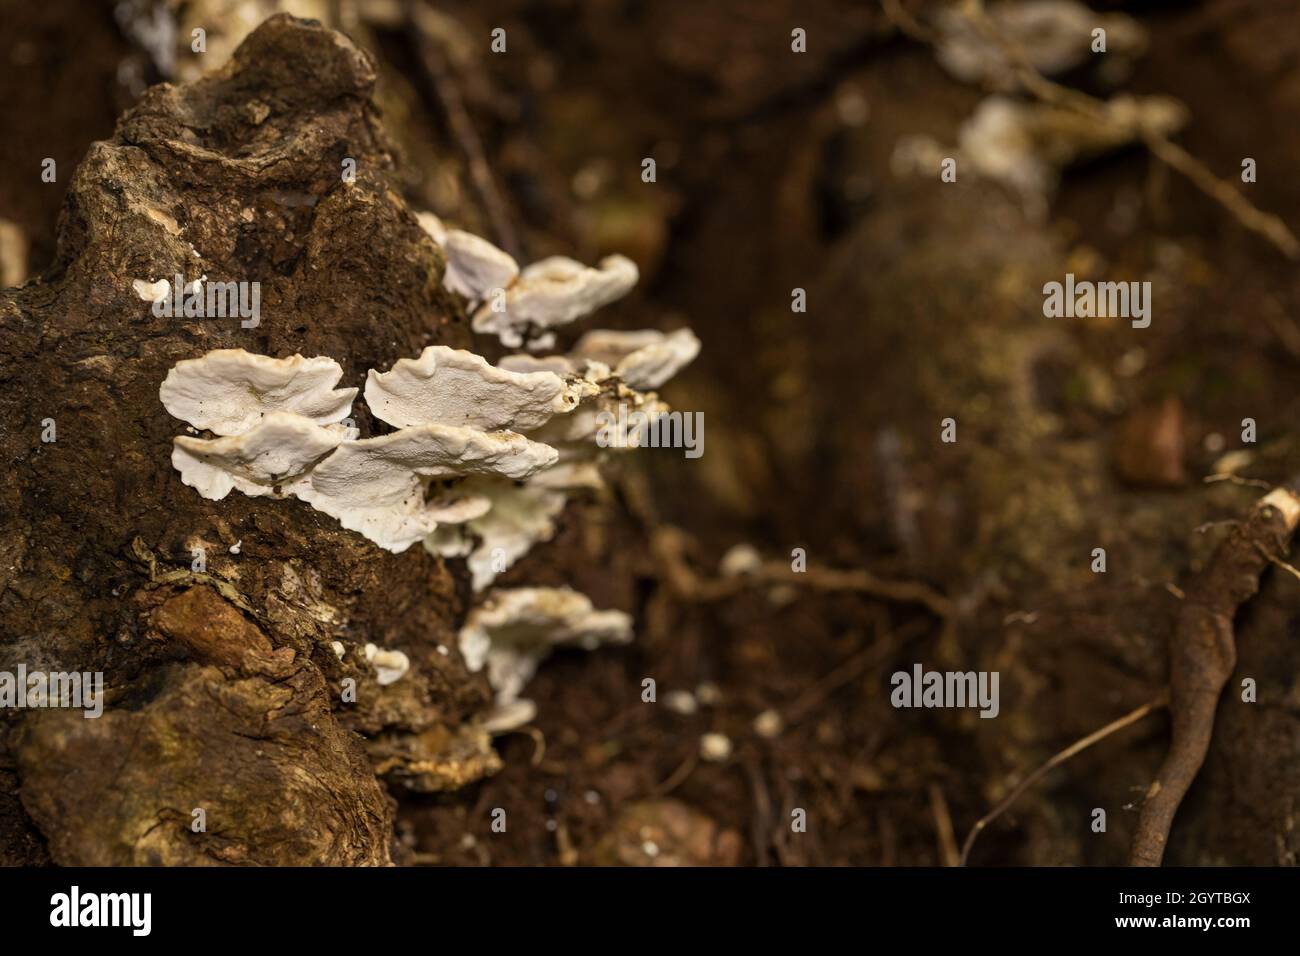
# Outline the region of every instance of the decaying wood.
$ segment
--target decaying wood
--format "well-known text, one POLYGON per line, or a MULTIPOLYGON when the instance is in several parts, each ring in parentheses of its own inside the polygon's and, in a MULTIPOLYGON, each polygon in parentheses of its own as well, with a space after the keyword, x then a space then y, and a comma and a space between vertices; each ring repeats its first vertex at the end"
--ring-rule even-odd
POLYGON ((170 462, 172 438, 186 430, 159 402, 159 386, 174 363, 222 347, 276 356, 330 356, 344 367, 344 388, 430 344, 468 345, 468 333, 440 283, 443 258, 399 196, 390 149, 370 98, 376 78, 371 58, 342 35, 312 22, 276 15, 250 35, 225 67, 192 84, 151 87, 121 119, 111 140, 94 144, 69 183, 55 263, 40 279, 0 294, 0 449, 8 466, 0 491, 0 671, 102 672, 107 700, 99 720, 65 709, 6 709, 0 716, 0 862, 79 864, 389 864, 394 803, 382 783, 422 791, 454 790, 500 765, 474 718, 491 704, 484 677, 468 674, 454 647, 465 591, 444 564, 419 548, 393 555, 295 502, 238 495, 210 502, 182 483, 170 462), (160 317, 132 287, 175 277, 261 284, 261 322, 249 329, 236 318, 160 317), (362 650, 366 643, 405 652, 412 667, 399 681, 380 688, 362 650), (340 692, 347 679, 356 681, 355 703, 340 692))

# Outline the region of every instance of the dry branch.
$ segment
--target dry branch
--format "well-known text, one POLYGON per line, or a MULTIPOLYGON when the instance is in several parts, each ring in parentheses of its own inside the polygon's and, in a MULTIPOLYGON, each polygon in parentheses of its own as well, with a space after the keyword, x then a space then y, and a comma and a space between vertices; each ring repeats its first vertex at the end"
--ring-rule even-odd
POLYGON ((1073 743, 1057 753, 1017 784, 1008 795, 983 817, 974 824, 963 845, 958 865, 965 866, 974 843, 980 832, 1004 812, 1031 786, 1051 770, 1103 739, 1128 726, 1166 705, 1169 699, 1167 691, 1114 721, 1073 743))
POLYGON ((1257 592, 1260 576, 1271 562, 1286 553, 1300 516, 1300 498, 1293 485, 1276 488, 1257 502, 1246 520, 1235 527, 1185 593, 1171 645, 1170 698, 1172 737, 1169 752, 1147 794, 1132 847, 1131 864, 1139 866, 1160 866, 1175 813, 1204 761, 1210 743, 1218 700, 1235 666, 1236 655, 1233 619, 1239 607, 1257 592))

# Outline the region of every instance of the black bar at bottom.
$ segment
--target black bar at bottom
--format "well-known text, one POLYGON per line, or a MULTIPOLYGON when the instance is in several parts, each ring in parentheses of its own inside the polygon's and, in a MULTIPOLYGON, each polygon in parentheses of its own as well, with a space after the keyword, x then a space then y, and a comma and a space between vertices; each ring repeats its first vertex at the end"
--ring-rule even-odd
POLYGON ((1294 869, 963 869, 669 870, 551 869, 62 869, 0 870, 0 912, 7 942, 15 944, 29 937, 132 944, 147 939, 213 944, 263 942, 382 945, 406 933, 429 934, 431 942, 463 931, 498 949, 502 938, 556 946, 557 933, 590 943, 661 939, 681 941, 715 935, 724 942, 784 930, 827 940, 842 932, 862 942, 918 933, 923 942, 1115 938, 1173 939, 1196 933, 1227 943, 1257 930, 1276 933, 1293 926, 1300 877, 1294 869))

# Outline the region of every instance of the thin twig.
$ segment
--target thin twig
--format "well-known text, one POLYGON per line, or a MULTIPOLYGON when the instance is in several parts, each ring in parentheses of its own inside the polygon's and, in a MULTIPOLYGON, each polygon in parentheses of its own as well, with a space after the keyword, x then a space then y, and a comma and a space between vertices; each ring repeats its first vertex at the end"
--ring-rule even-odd
POLYGON ((670 793, 683 783, 694 770, 698 763, 698 754, 693 750, 682 763, 674 771, 670 776, 652 789, 652 796, 661 797, 670 793))
POLYGON ((933 31, 921 24, 911 12, 904 7, 899 0, 882 0, 882 6, 886 16, 904 34, 916 40, 931 44, 935 42, 935 35, 933 31))
POLYGON ((860 569, 841 570, 810 565, 803 571, 795 571, 787 562, 767 561, 751 572, 724 578, 704 578, 696 574, 685 559, 687 536, 682 530, 671 526, 662 526, 653 532, 651 547, 662 566, 669 585, 683 599, 696 603, 706 603, 725 599, 756 586, 782 584, 806 587, 819 591, 847 591, 863 593, 890 601, 923 605, 948 625, 955 619, 956 611, 950 599, 922 582, 886 580, 860 569))
POLYGON ((452 68, 440 44, 423 24, 416 8, 408 4, 406 14, 408 33, 414 37, 417 59, 428 88, 441 106, 451 131, 465 157, 471 180, 487 215, 498 245, 517 259, 521 253, 516 232, 496 184, 481 141, 467 110, 452 68))
POLYGON ((768 866, 771 837, 771 800, 763 773, 755 756, 749 752, 741 763, 748 779, 754 802, 754 814, 751 826, 751 838, 754 848, 757 865, 763 867, 768 866))
POLYGON ((1294 577, 1300 580, 1300 570, 1288 562, 1274 556, 1270 556, 1270 561, 1277 566, 1281 568, 1294 577))
POLYGON ((1149 150, 1167 165, 1181 173, 1202 191, 1229 211, 1242 225, 1267 239, 1291 260, 1300 259, 1300 241, 1278 216, 1258 209, 1232 185, 1216 176, 1201 162, 1182 147, 1149 130, 1143 130, 1143 139, 1149 150))
POLYGON ((871 645, 836 667, 806 690, 781 713, 785 726, 794 726, 818 708, 831 693, 859 678, 890 655, 895 653, 921 632, 921 621, 913 621, 896 633, 877 640, 871 645))
POLYGON ((1099 741, 1136 722, 1154 711, 1166 706, 1170 700, 1167 689, 1158 696, 1125 715, 1073 743, 1053 756, 1025 778, 1001 801, 988 813, 974 824, 963 845, 958 865, 965 866, 975 841, 980 832, 1010 807, 1019 796, 1048 772, 1099 741))
POLYGON ((1274 486, 1269 482, 1259 479, 1253 479, 1227 473, 1205 476, 1202 483, 1208 484, 1226 481, 1238 486, 1270 489, 1274 486))

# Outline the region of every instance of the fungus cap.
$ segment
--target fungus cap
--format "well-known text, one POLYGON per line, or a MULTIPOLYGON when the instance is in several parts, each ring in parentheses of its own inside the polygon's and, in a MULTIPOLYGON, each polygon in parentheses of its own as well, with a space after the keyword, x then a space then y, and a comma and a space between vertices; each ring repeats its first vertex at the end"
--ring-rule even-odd
POLYGON ((437 215, 431 212, 420 212, 415 215, 422 228, 445 252, 448 265, 442 282, 451 291, 473 302, 482 301, 490 292, 510 286, 520 274, 519 266, 514 258, 487 240, 466 231, 448 228, 437 215))
POLYGON ((512 432, 484 432, 472 428, 428 423, 379 437, 344 442, 312 471, 309 491, 299 495, 314 507, 336 518, 344 527, 357 532, 390 551, 402 552, 436 528, 439 520, 464 520, 464 506, 458 502, 426 501, 426 481, 469 475, 496 475, 521 480, 556 462, 556 450, 512 432))
POLYGON ((180 472, 183 483, 196 489, 205 499, 221 500, 234 488, 253 497, 272 495, 281 496, 295 494, 305 480, 305 475, 314 464, 340 444, 349 434, 339 426, 324 427, 303 416, 285 412, 272 412, 241 434, 207 440, 190 436, 179 436, 173 439, 172 464, 180 472))
POLYGON ((170 370, 158 393, 169 414, 219 435, 237 435, 250 429, 269 413, 277 411, 293 412, 322 425, 338 423, 348 416, 357 388, 334 389, 343 372, 338 363, 327 357, 304 358, 301 354, 281 359, 250 353, 240 349, 219 349, 196 359, 181 360, 170 370))
POLYGON ((507 569, 530 551, 534 544, 552 539, 556 529, 555 520, 564 508, 567 499, 562 491, 533 483, 548 473, 548 468, 528 482, 521 484, 498 479, 469 479, 464 487, 475 497, 484 499, 491 504, 480 514, 458 525, 443 522, 425 540, 425 549, 446 558, 467 556, 474 591, 481 591, 490 586, 498 574, 507 569))
POLYGON ((518 278, 503 294, 500 301, 486 301, 475 313, 472 323, 474 332, 496 334, 506 347, 517 347, 523 343, 523 333, 530 328, 544 330, 572 322, 625 295, 636 283, 639 275, 636 265, 626 257, 615 255, 604 258, 597 268, 587 267, 572 259, 561 256, 548 257, 524 268, 518 278))
POLYGON ((374 417, 399 429, 431 422, 493 430, 531 431, 546 423, 553 415, 571 410, 578 401, 558 375, 548 371, 517 372, 495 367, 475 353, 442 346, 429 346, 415 359, 399 359, 388 372, 369 371, 364 395, 374 417))
POLYGON ((617 610, 597 611, 587 596, 567 588, 541 588, 496 589, 478 606, 471 611, 459 635, 459 647, 469 670, 477 671, 487 667, 489 682, 497 692, 497 705, 507 705, 516 699, 541 662, 558 646, 576 646, 591 650, 604 644, 622 644, 632 640, 631 617, 617 610))
POLYGON ((629 386, 641 390, 657 389, 697 357, 701 346, 700 340, 688 327, 666 334, 657 330, 622 331, 606 330, 592 330, 581 337, 570 352, 570 357, 603 363, 629 386))
POLYGON ((444 244, 448 262, 444 282, 450 290, 474 302, 483 301, 492 291, 509 287, 520 274, 520 269, 514 258, 485 239, 461 230, 452 229, 446 232, 444 244))

